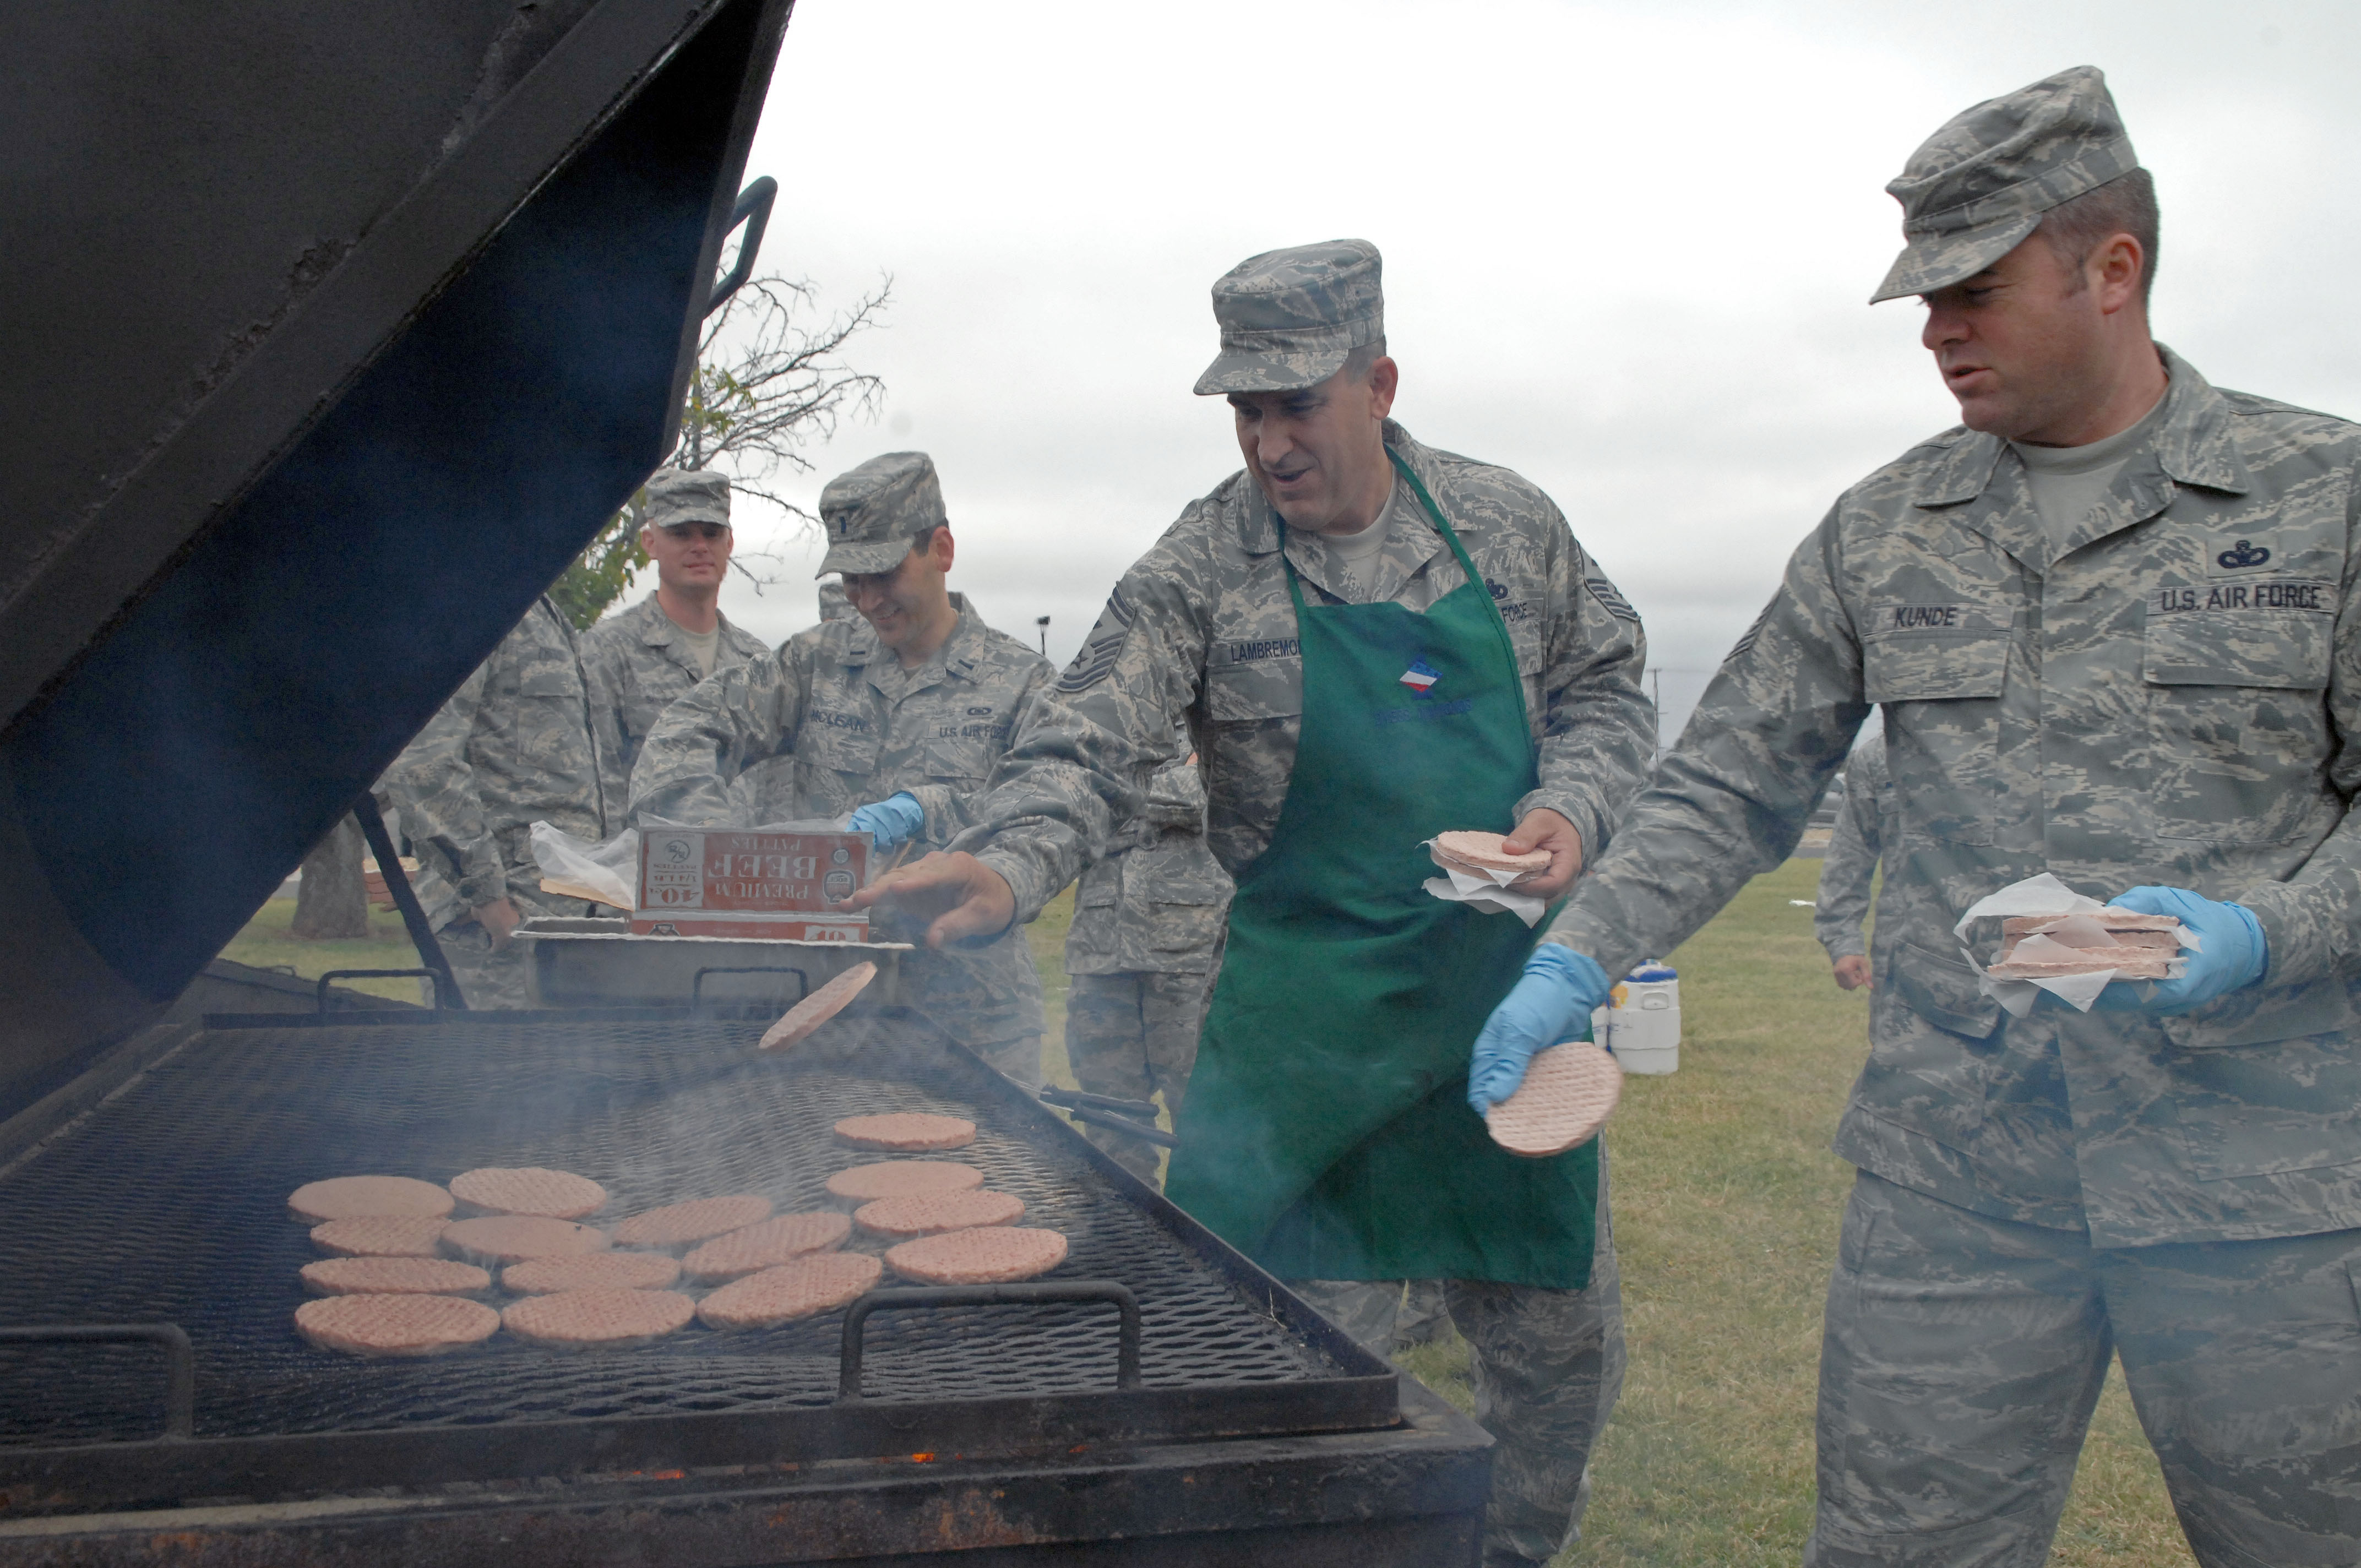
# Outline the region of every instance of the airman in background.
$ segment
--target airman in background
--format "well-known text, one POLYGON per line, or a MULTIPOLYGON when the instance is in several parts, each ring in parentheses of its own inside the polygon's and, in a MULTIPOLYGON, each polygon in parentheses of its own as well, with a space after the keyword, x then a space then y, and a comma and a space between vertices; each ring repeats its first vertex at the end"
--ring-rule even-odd
POLYGON ((1873 986, 1873 970, 1864 935, 1864 924, 1870 909, 1873 881, 1884 846, 1898 838, 1892 830, 1898 810, 1888 770, 1883 734, 1858 745, 1844 767, 1845 796, 1824 858, 1815 902, 1814 933, 1829 957, 1836 983, 1846 992, 1873 986))
MULTIPOLYGON (((923 453, 894 453, 872 460, 829 482, 819 502, 830 545, 818 571, 841 574, 856 619, 833 621, 791 638, 774 653, 701 683, 665 711, 642 746, 631 784, 631 820, 651 816, 694 826, 747 825, 732 803, 731 782, 774 758, 762 820, 851 818, 853 829, 875 833, 878 850, 943 846, 968 826, 967 806, 1055 670, 1034 651, 987 626, 945 582, 956 552, 935 466, 923 453)), ((1038 1085, 1043 992, 1023 930, 1012 927, 986 944, 911 954, 903 970, 903 998, 1010 1077, 1038 1085)), ((878 922, 882 937, 908 937, 889 914, 878 922)))
POLYGON ((587 902, 544 894, 529 838, 530 824, 541 819, 578 839, 597 842, 609 830, 602 785, 602 739, 595 732, 590 687, 571 624, 544 595, 451 697, 379 779, 377 791, 395 808, 419 862, 417 894, 470 1008, 523 1008, 530 1005, 524 945, 511 940, 521 921, 536 916, 584 916, 598 912, 587 902))
POLYGON ((730 623, 717 606, 734 543, 729 479, 719 473, 665 467, 647 480, 640 542, 657 569, 658 587, 639 604, 602 620, 581 636, 582 658, 605 723, 618 739, 606 760, 605 795, 620 807, 627 793, 631 768, 657 718, 679 696, 711 674, 768 655, 763 641, 730 623))
MULTIPOLYGON (((1065 1024, 1066 1050, 1076 1081, 1086 1092, 1144 1102, 1162 1094, 1166 1112, 1178 1117, 1195 1056, 1212 971, 1216 968, 1232 883, 1204 843, 1205 791, 1194 752, 1159 766, 1149 780, 1143 814, 1135 820, 1129 841, 1082 873, 1064 952, 1070 984, 1065 1024)), ((1084 1123, 1084 1135, 1151 1186, 1159 1183, 1156 1148, 1114 1129, 1084 1123)))

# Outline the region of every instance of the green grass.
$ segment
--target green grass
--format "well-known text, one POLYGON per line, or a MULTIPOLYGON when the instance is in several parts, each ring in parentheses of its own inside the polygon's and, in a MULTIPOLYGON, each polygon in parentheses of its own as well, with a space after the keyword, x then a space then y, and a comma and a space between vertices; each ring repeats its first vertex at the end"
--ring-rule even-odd
MULTIPOLYGON (((222 951, 220 957, 258 968, 279 969, 304 979, 315 979, 331 970, 416 968, 420 961, 397 914, 371 912, 368 938, 340 940, 306 940, 292 937, 290 928, 296 906, 294 898, 272 898, 222 951)), ((413 979, 339 981, 353 989, 411 1003, 420 1001, 419 981, 413 979)))
MULTIPOLYGON (((1813 897, 1820 862, 1798 860, 1753 882, 1725 912, 1671 958, 1680 973, 1685 1038, 1676 1075, 1630 1079, 1609 1135, 1614 1224, 1621 1261, 1631 1361, 1624 1393, 1594 1458, 1595 1492, 1581 1542, 1559 1558, 1561 1564, 1793 1564, 1811 1525, 1814 1492, 1812 1424, 1823 1299, 1852 1168, 1827 1151, 1838 1117, 1866 1051, 1866 999, 1838 991, 1811 930, 1811 912, 1788 901, 1813 897)), ((2050 1562, 2063 1566, 2191 1564, 2152 1459, 2116 1374, 2100 1406, 2050 1562)), ((1470 1407, 1466 1347, 1455 1340, 1411 1353, 1405 1365, 1464 1409, 1470 1407)))
MULTIPOLYGON (((1792 1565, 1812 1521, 1812 1420, 1822 1301, 1851 1170, 1827 1148, 1866 1048, 1866 1000, 1836 990, 1805 910, 1788 901, 1813 897, 1819 861, 1797 861, 1752 883, 1719 918, 1672 957, 1682 976, 1685 1039, 1677 1075, 1631 1079, 1611 1131, 1614 1222, 1622 1264, 1631 1362, 1624 1394, 1593 1460, 1596 1489, 1583 1541, 1559 1559, 1564 1565, 1792 1565)), ((2180 1568, 2191 1563, 2117 1375, 2102 1399, 2051 1561, 2061 1568, 2180 1568)), ((377 916, 368 941, 302 942, 288 936, 292 900, 272 900, 223 956, 312 978, 331 968, 405 967, 415 962, 395 916, 377 916)), ((1067 986, 1061 950, 1073 904, 1071 888, 1027 931, 1047 992, 1046 1077, 1072 1086, 1062 1037, 1067 986)), ((1405 1366, 1464 1409, 1471 1406, 1465 1344, 1449 1338, 1405 1356, 1405 1366)), ((415 1001, 412 981, 354 982, 382 993, 415 1001)))

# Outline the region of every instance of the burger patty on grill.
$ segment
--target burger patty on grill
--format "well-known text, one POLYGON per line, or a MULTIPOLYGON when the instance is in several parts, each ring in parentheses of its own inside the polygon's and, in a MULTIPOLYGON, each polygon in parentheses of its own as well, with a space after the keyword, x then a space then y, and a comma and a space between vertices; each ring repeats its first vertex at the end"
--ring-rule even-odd
POLYGON ((878 971, 875 962, 865 960, 846 970, 794 1006, 767 1030, 758 1044, 758 1049, 772 1050, 793 1046, 813 1033, 850 1004, 878 971))
POLYGON ((294 1217, 313 1223, 361 1217, 390 1216, 436 1219, 453 1212, 453 1194, 434 1183, 405 1177, 366 1175, 328 1179, 305 1184, 290 1195, 289 1207, 294 1217))
POLYGON ((960 1148, 973 1143, 977 1132, 973 1122, 962 1118, 915 1113, 894 1113, 846 1118, 836 1123, 833 1129, 838 1138, 856 1147, 907 1152, 924 1152, 960 1148))
POLYGON ((326 1222, 314 1227, 310 1234, 313 1244, 329 1254, 348 1256, 433 1257, 440 1255, 439 1241, 449 1222, 441 1218, 390 1216, 367 1216, 326 1222))
POLYGON ((902 1243, 886 1250, 884 1264, 901 1276, 926 1284, 952 1285, 1005 1283, 1031 1278, 1049 1272, 1064 1261, 1069 1249, 1065 1236, 1057 1231, 1002 1226, 963 1230, 902 1243))
POLYGON ((731 1279, 781 1265, 806 1255, 830 1252, 842 1245, 851 1234, 851 1222, 840 1212, 820 1212, 777 1216, 707 1243, 687 1253, 681 1266, 692 1278, 706 1281, 731 1279))
POLYGON ((573 1173, 539 1168, 480 1168, 453 1178, 449 1189, 454 1197, 487 1213, 527 1215, 566 1220, 578 1219, 605 1206, 609 1195, 600 1184, 573 1173))
POLYGON ((494 1216, 453 1222, 445 1231, 440 1241, 445 1252, 484 1266, 504 1265, 539 1257, 568 1255, 606 1251, 609 1244, 606 1234, 595 1228, 563 1220, 526 1216, 494 1216))
POLYGON ((711 1292, 697 1305, 697 1317, 709 1327, 721 1330, 761 1329, 828 1312, 851 1303, 876 1285, 884 1271, 877 1258, 862 1254, 831 1253, 801 1259, 746 1276, 711 1292))
POLYGON ((510 1265, 501 1275, 502 1287, 513 1295, 535 1295, 598 1288, 662 1289, 675 1284, 681 1274, 680 1263, 669 1255, 657 1254, 605 1252, 566 1256, 541 1257, 510 1265))
POLYGON ((879 1234, 903 1238, 972 1228, 1014 1224, 1027 1211, 1023 1201, 1012 1195, 987 1190, 879 1200, 861 1206, 852 1216, 861 1228, 879 1234))
POLYGON ((853 1167, 829 1177, 826 1190, 839 1200, 858 1203, 895 1197, 917 1196, 972 1190, 983 1186, 983 1174, 975 1167, 956 1161, 885 1161, 853 1167))
POLYGON ((616 1245, 651 1247, 686 1245, 735 1231, 762 1221, 772 1212, 773 1203, 768 1198, 752 1194, 737 1194, 675 1203, 627 1218, 613 1226, 610 1237, 616 1245))
POLYGON ((501 1323, 511 1334, 529 1343, 559 1349, 622 1348, 668 1335, 686 1326, 695 1315, 695 1303, 684 1294, 661 1290, 592 1288, 529 1297, 510 1305, 501 1315, 501 1323))
POLYGON ((433 1356, 461 1349, 487 1339, 500 1326, 500 1315, 479 1302, 437 1295, 359 1295, 309 1300, 298 1308, 293 1317, 299 1334, 317 1347, 367 1356, 433 1356))
POLYGON ((324 1259, 304 1266, 299 1273, 306 1289, 316 1295, 330 1296, 395 1294, 471 1295, 490 1289, 491 1277, 484 1268, 443 1258, 346 1256, 324 1259))

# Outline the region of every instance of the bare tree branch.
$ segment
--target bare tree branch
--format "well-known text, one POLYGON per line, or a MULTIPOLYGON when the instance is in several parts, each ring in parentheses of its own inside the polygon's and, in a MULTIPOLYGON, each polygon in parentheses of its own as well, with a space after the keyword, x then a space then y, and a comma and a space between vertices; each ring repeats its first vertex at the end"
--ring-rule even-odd
MULTIPOLYGON (((700 335, 697 363, 683 410, 678 440, 665 461, 678 467, 713 469, 728 474, 737 493, 767 501, 807 529, 818 527, 818 518, 772 489, 769 482, 784 465, 792 473, 807 473, 814 466, 800 448, 830 438, 844 417, 875 417, 885 389, 882 378, 847 366, 841 355, 851 339, 876 326, 891 303, 890 274, 874 290, 819 324, 806 324, 818 307, 818 288, 809 280, 772 276, 752 279, 706 323, 700 335)), ((559 599, 577 626, 591 625, 648 561, 636 543, 642 497, 637 495, 603 530, 558 585, 559 599)), ((731 565, 760 590, 777 579, 745 565, 745 560, 782 560, 776 552, 751 551, 731 565)))

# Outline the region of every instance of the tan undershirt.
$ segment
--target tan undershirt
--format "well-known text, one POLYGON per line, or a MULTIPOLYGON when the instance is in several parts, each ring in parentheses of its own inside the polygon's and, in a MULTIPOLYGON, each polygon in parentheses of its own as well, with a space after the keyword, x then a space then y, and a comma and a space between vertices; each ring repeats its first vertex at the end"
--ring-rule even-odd
POLYGON ((719 631, 718 620, 714 629, 703 633, 692 632, 675 624, 677 634, 686 646, 698 669, 700 679, 710 676, 717 660, 719 631))
POLYGON ((2113 483, 2159 423, 2167 398, 2160 397, 2155 406, 2131 427, 2099 441, 2072 448, 2009 443, 2025 465, 2030 494, 2056 554, 2065 554, 2070 538, 2106 496, 2113 483))
POLYGON ((1322 536, 1327 546, 1335 554, 1350 591, 1345 597, 1353 602, 1366 602, 1374 590, 1377 560, 1389 534, 1389 517, 1394 499, 1394 487, 1389 484, 1389 493, 1374 521, 1356 532, 1348 534, 1327 533, 1322 536))

